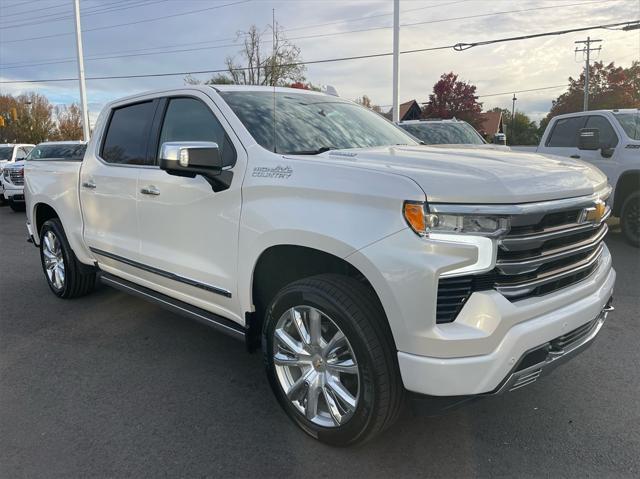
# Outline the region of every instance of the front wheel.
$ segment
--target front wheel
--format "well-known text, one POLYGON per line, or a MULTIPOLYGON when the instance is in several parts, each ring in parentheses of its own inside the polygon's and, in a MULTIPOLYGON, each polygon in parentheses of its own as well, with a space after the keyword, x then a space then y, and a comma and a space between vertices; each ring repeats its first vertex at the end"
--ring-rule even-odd
POLYGON ((263 329, 263 348, 268 378, 276 397, 289 417, 311 436, 328 444, 342 446, 353 444, 371 439, 393 423, 400 409, 404 392, 397 363, 396 351, 385 316, 377 299, 371 290, 354 279, 336 275, 320 275, 292 283, 281 290, 268 308, 263 329))
POLYGON ((628 196, 624 202, 622 208, 620 220, 621 220, 621 228, 623 235, 628 243, 636 247, 640 247, 640 191, 636 191, 628 196))
POLYGON ((60 220, 55 218, 45 222, 40 231, 40 252, 42 267, 49 286, 53 293, 62 298, 71 298, 85 295, 92 291, 95 285, 96 276, 95 269, 79 262, 69 244, 60 220))

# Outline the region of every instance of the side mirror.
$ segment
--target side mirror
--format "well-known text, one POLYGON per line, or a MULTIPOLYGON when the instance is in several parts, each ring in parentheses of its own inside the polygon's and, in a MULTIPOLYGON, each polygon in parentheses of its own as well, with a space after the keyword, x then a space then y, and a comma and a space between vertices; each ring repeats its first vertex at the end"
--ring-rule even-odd
POLYGON ((496 133, 493 138, 493 144, 502 145, 506 145, 506 135, 503 133, 496 133))
POLYGON ((188 176, 192 177, 198 174, 201 174, 208 177, 221 174, 223 166, 219 148, 217 143, 213 142, 195 142, 166 142, 161 145, 159 163, 160 169, 179 176, 188 176))
POLYGON ((578 150, 585 150, 594 151, 600 149, 599 129, 595 128, 584 128, 579 130, 578 137, 578 150))

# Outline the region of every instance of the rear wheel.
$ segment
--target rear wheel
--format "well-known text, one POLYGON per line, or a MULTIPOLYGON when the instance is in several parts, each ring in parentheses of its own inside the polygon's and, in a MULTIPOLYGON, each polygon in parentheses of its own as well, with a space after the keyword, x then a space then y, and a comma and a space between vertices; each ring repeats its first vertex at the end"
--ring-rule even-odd
POLYGON ((45 222, 40 231, 40 250, 42 267, 49 286, 53 293, 62 298, 71 298, 85 295, 92 291, 95 285, 96 275, 94 268, 80 263, 71 249, 59 219, 55 218, 45 222))
POLYGON ((267 372, 273 391, 286 413, 308 434, 325 443, 341 446, 369 440, 392 424, 400 410, 404 390, 397 365, 396 352, 386 318, 373 292, 354 279, 335 275, 321 275, 291 283, 278 293, 268 309, 263 329, 263 347, 267 372))
POLYGON ((636 247, 640 247, 640 191, 636 191, 628 196, 623 203, 620 220, 622 232, 627 242, 636 247))
POLYGON ((0 192, 0 206, 3 206, 7 204, 7 200, 2 192, 1 194, 0 192))

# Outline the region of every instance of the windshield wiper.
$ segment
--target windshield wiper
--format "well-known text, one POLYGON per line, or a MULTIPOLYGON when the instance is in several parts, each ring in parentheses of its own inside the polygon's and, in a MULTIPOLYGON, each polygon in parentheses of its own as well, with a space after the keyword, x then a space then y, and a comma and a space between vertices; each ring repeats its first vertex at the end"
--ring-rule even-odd
POLYGON ((317 155, 331 150, 335 150, 337 148, 330 146, 324 146, 315 150, 295 151, 288 152, 285 154, 296 155, 317 155))

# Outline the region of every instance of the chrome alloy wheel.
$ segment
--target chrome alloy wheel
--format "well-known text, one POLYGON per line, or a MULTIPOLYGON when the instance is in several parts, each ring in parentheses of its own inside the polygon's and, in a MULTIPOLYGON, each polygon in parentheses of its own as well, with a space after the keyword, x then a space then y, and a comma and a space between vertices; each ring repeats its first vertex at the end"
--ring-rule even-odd
POLYGON ((325 427, 336 427, 345 424, 355 412, 358 402, 360 387, 360 376, 355 355, 346 337, 334 321, 321 311, 311 306, 296 306, 286 311, 278 320, 274 332, 273 358, 277 377, 282 389, 291 403, 310 421, 317 425, 325 427))
POLYGON ((45 270, 50 282, 55 288, 59 290, 63 288, 65 283, 65 270, 64 261, 61 244, 53 231, 47 231, 43 238, 43 254, 45 270))

